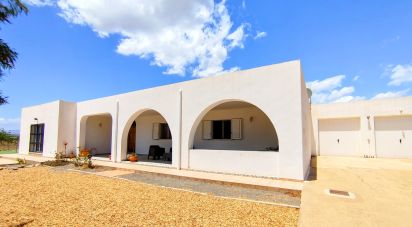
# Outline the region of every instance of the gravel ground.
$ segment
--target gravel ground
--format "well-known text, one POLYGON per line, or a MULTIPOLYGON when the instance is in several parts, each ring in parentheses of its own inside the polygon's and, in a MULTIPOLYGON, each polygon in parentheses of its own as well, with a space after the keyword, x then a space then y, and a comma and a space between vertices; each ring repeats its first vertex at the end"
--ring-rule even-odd
POLYGON ((214 183, 211 183, 189 179, 180 178, 164 176, 156 174, 138 172, 136 173, 119 176, 120 178, 162 186, 184 189, 214 195, 226 197, 239 198, 274 203, 285 204, 298 207, 300 206, 300 193, 296 192, 294 193, 286 191, 264 190, 261 189, 247 188, 239 186, 231 186, 214 183))
POLYGON ((182 191, 169 189, 117 179, 101 177, 93 175, 62 171, 53 171, 48 167, 36 167, 16 170, 0 170, 0 225, 33 226, 152 226, 156 225, 169 226, 296 226, 299 209, 291 208, 241 201, 218 198, 211 195, 203 195, 182 191))

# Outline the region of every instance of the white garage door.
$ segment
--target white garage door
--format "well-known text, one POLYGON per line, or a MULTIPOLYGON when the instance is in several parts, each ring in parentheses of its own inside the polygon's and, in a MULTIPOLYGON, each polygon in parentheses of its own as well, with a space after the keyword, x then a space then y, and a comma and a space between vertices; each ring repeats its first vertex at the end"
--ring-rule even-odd
POLYGON ((360 137, 360 118, 344 118, 340 119, 323 119, 319 120, 319 151, 320 155, 352 156, 361 156, 359 151, 360 137))
POLYGON ((412 116, 392 116, 390 117, 375 117, 375 130, 376 148, 376 152, 378 157, 403 158, 412 158, 412 116))

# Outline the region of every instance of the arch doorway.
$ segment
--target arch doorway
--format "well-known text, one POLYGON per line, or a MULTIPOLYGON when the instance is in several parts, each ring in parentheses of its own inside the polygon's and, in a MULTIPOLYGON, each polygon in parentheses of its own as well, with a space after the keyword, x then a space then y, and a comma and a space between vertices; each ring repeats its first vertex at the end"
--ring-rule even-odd
POLYGON ((81 120, 81 124, 83 125, 81 132, 81 138, 80 149, 88 149, 91 155, 98 158, 109 159, 111 158, 112 132, 112 116, 109 114, 101 114, 97 115, 84 116, 81 120))
POLYGON ((172 165, 172 135, 167 122, 163 116, 157 111, 149 109, 142 112, 131 117, 130 121, 132 122, 128 129, 126 155, 122 155, 123 161, 127 161, 129 156, 132 154, 137 154, 139 163, 151 163, 172 165))
POLYGON ((193 149, 233 150, 245 150, 268 151, 279 151, 279 142, 275 128, 266 114, 257 107, 249 103, 241 101, 230 101, 217 105, 206 113, 205 113, 198 125, 193 140, 193 149))
POLYGON ((221 102, 204 111, 191 130, 195 130, 189 141, 189 168, 196 170, 257 176, 274 177, 278 177, 279 143, 277 133, 269 117, 258 107, 250 103, 242 101, 229 101, 225 102, 221 102))

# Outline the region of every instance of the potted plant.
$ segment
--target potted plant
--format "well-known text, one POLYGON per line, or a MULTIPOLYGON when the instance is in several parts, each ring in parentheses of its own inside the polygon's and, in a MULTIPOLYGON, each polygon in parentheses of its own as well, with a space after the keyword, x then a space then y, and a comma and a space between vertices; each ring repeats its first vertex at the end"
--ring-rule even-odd
POLYGON ((129 161, 132 162, 137 162, 138 160, 138 158, 136 154, 131 154, 128 158, 129 161))
POLYGON ((81 150, 79 156, 82 157, 88 157, 90 153, 89 150, 90 149, 85 148, 81 150))

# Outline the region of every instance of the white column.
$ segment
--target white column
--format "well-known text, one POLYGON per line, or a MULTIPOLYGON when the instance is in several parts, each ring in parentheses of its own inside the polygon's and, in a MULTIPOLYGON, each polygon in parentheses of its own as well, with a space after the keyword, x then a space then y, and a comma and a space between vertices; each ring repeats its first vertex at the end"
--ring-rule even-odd
POLYGON ((118 145, 118 124, 119 106, 119 101, 116 101, 116 109, 114 117, 113 115, 113 119, 112 124, 113 122, 112 131, 112 144, 111 161, 114 162, 118 162, 122 161, 118 158, 118 145))
POLYGON ((179 89, 179 117, 178 124, 179 134, 177 140, 178 138, 178 148, 177 169, 181 170, 181 163, 182 145, 182 91, 183 90, 179 89))

